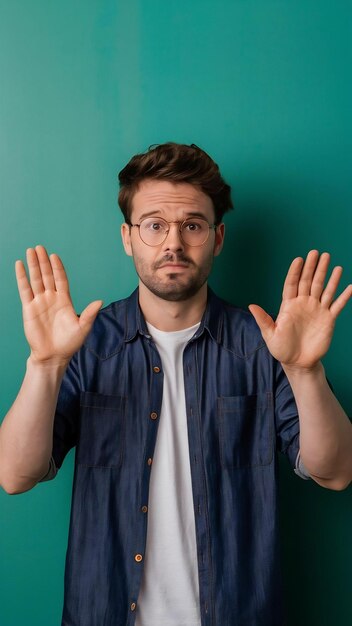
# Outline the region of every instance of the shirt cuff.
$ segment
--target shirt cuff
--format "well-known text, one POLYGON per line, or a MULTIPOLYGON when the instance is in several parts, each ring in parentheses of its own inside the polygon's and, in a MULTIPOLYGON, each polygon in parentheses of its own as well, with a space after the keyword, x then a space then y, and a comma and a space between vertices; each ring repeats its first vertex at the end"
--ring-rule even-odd
POLYGON ((305 480, 309 480, 310 476, 303 463, 300 456, 300 451, 299 451, 296 458, 296 462, 294 472, 301 478, 305 480))
POLYGON ((55 477, 58 471, 53 457, 51 457, 49 465, 49 469, 47 473, 45 475, 39 482, 43 482, 51 480, 55 477))

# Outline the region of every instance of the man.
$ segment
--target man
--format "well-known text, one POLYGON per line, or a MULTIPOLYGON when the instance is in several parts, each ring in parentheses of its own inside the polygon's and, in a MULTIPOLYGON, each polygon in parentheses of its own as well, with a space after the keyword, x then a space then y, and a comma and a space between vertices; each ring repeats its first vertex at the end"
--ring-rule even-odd
POLYGON ((334 300, 342 269, 335 267, 325 287, 330 255, 312 250, 305 259, 294 259, 284 285, 282 305, 275 323, 258 305, 250 305, 250 313, 228 305, 208 289, 207 282, 214 256, 220 255, 224 239, 223 215, 231 206, 230 190, 212 159, 198 147, 169 143, 152 148, 145 154, 135 156, 121 172, 119 202, 125 218, 121 233, 126 254, 132 256, 139 278, 139 288, 131 296, 100 311, 101 301, 91 303, 78 318, 73 308, 64 267, 56 254, 49 257, 42 245, 27 251, 29 281, 22 261, 15 264, 23 311, 25 332, 31 348, 23 385, 0 430, 1 459, 0 476, 2 486, 11 494, 26 491, 42 480, 54 477, 70 447, 77 446, 69 542, 66 564, 63 626, 243 626, 282 626, 277 521, 277 450, 284 451, 298 474, 331 489, 344 489, 352 479, 352 426, 327 384, 321 360, 329 347, 336 318, 351 296, 351 284, 334 300))

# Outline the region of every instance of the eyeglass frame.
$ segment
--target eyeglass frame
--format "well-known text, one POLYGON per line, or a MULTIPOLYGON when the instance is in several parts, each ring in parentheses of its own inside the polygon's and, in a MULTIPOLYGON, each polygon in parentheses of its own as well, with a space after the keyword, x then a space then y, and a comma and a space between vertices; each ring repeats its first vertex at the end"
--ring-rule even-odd
MULTIPOLYGON (((187 218, 181 222, 179 221, 173 221, 169 222, 163 218, 158 217, 154 218, 161 220, 169 225, 174 224, 179 224, 178 230, 179 230, 180 237, 183 243, 191 247, 199 247, 203 245, 208 241, 209 237, 210 230, 216 230, 219 224, 209 224, 206 219, 198 216, 187 218), (205 240, 200 244, 193 245, 185 242, 182 236, 182 228, 185 223, 190 222, 195 219, 200 220, 204 222, 208 225, 208 234, 205 240)), ((141 235, 140 231, 140 227, 143 221, 148 219, 152 219, 152 216, 141 219, 141 224, 137 224, 127 223, 130 228, 134 227, 138 227, 139 236, 142 242, 146 245, 150 247, 156 247, 162 245, 166 240, 170 231, 170 227, 166 232, 165 237, 160 243, 156 244, 149 244, 145 242, 141 235)))

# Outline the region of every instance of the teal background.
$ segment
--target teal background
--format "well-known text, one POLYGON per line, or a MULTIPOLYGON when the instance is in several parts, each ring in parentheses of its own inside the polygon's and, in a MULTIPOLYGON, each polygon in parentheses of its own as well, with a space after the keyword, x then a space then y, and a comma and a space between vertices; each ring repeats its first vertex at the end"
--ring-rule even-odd
MULTIPOLYGON (((227 241, 225 250, 216 262, 210 283, 223 297, 244 306, 254 301, 276 312, 286 270, 292 258, 314 247, 332 252, 332 262, 345 266, 344 286, 351 276, 351 27, 352 9, 350 1, 178 0, 30 0, 0 0, 0 174, 1 378, 0 408, 3 416, 14 399, 23 376, 28 350, 22 331, 21 312, 13 271, 15 259, 24 257, 26 247, 42 243, 62 256, 69 274, 74 302, 78 311, 93 299, 102 298, 106 304, 128 294, 137 283, 131 260, 124 255, 119 234, 121 218, 116 205, 117 173, 134 153, 143 151, 151 144, 170 140, 198 144, 214 157, 232 188, 236 210, 226 217, 227 241)), ((284 579, 289 626, 346 626, 352 623, 351 566, 351 488, 337 494, 296 478, 284 458, 281 464, 281 496, 284 579)), ((73 461, 71 452, 56 480, 13 498, 0 491, 0 626, 57 626, 61 616, 64 562, 69 516, 73 461)), ((342 404, 351 416, 351 305, 339 317, 332 347, 325 360, 328 375, 342 404)))

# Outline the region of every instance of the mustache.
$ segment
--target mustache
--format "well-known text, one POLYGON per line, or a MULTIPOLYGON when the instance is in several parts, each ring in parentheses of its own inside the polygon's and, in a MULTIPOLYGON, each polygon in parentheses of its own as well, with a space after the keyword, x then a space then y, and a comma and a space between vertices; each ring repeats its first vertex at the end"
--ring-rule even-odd
POLYGON ((182 263, 192 265, 194 265, 193 261, 183 254, 176 255, 174 254, 167 254, 161 259, 154 264, 154 268, 157 269, 167 263, 175 263, 173 264, 182 263))

